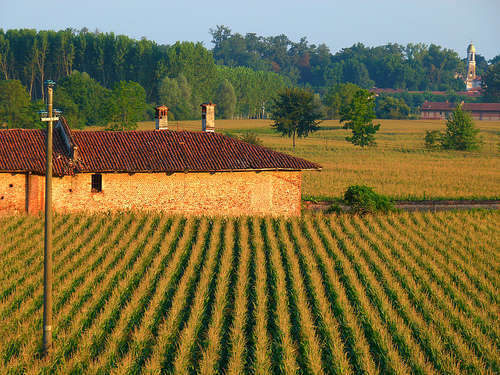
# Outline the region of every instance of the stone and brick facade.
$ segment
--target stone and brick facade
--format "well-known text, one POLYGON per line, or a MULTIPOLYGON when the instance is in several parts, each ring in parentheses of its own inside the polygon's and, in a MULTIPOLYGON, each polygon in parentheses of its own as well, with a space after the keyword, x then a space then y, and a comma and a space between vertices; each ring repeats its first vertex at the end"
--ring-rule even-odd
MULTIPOLYGON (((72 176, 54 177, 53 182, 53 205, 56 212, 139 210, 159 210, 177 214, 214 215, 280 215, 291 216, 300 214, 301 188, 301 171, 282 172, 270 171, 259 172, 173 173, 106 173, 102 174, 102 191, 93 191, 91 184, 91 173, 83 173, 72 176)), ((45 178, 37 175, 0 173, 0 213, 21 213, 25 212, 36 213, 43 210, 45 178)))
MULTIPOLYGON (((178 132, 165 130, 138 132, 109 132, 71 131, 63 121, 55 130, 54 143, 53 207, 56 212, 136 210, 159 210, 177 214, 196 215, 277 215, 292 216, 300 214, 301 202, 301 170, 320 170, 319 165, 261 147, 245 143, 216 133, 196 132, 178 132)), ((0 130, 0 214, 13 213, 37 213, 44 209, 44 186, 45 132, 40 130, 0 130)))

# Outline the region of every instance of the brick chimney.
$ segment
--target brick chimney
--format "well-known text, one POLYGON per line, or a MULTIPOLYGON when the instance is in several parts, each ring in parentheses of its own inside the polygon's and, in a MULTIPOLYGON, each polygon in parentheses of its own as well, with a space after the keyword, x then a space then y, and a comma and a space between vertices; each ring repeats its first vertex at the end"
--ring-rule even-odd
POLYGON ((167 107, 163 105, 161 106, 156 107, 155 120, 155 128, 158 130, 168 130, 168 107, 167 107))
POLYGON ((214 132, 215 130, 215 104, 211 102, 207 103, 204 103, 200 105, 202 108, 202 131, 207 132, 214 132))

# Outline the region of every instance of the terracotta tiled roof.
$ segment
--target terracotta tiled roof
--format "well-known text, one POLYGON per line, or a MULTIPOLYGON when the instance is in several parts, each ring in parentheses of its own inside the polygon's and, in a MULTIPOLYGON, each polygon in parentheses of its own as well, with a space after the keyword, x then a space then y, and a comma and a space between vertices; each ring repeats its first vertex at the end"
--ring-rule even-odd
MULTIPOLYGON (((500 103, 464 103, 462 109, 468 111, 477 111, 500 112, 500 103)), ((422 105, 422 110, 453 111, 456 107, 456 103, 438 102, 424 102, 422 105)))
MULTIPOLYGON (((293 170, 322 169, 319 165, 306 160, 247 143, 216 133, 160 130, 150 131, 70 131, 71 141, 78 148, 73 161, 59 131, 54 131, 54 175, 65 175, 83 172, 196 172, 219 171, 264 170, 293 170)), ((0 171, 9 172, 31 172, 35 174, 45 174, 45 131, 41 130, 0 130, 0 171)))
MULTIPOLYGON (((5 172, 31 172, 34 174, 45 174, 46 138, 46 134, 43 130, 25 129, 10 129, 8 130, 0 130, 0 171, 5 172)), ((61 138, 55 130, 54 132, 53 165, 54 174, 59 175, 72 174, 73 170, 71 161, 62 142, 61 138)))

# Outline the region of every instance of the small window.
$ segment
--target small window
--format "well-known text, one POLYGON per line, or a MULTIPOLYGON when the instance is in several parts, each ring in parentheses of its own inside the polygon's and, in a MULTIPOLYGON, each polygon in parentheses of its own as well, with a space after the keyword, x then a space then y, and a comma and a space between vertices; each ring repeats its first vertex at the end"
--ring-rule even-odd
POLYGON ((91 191, 95 193, 100 192, 102 192, 102 175, 100 174, 92 174, 91 179, 91 191))

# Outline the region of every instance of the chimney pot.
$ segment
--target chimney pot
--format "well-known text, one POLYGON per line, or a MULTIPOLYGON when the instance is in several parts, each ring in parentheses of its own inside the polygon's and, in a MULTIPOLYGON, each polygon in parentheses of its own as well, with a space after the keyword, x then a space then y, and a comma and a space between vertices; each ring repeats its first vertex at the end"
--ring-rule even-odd
POLYGON ((155 118, 155 128, 158 130, 168 130, 168 109, 169 108, 164 105, 154 108, 156 109, 155 118))
POLYGON ((202 108, 202 131, 207 132, 214 132, 215 130, 215 106, 217 105, 211 102, 207 102, 209 103, 203 103, 200 105, 202 108))

